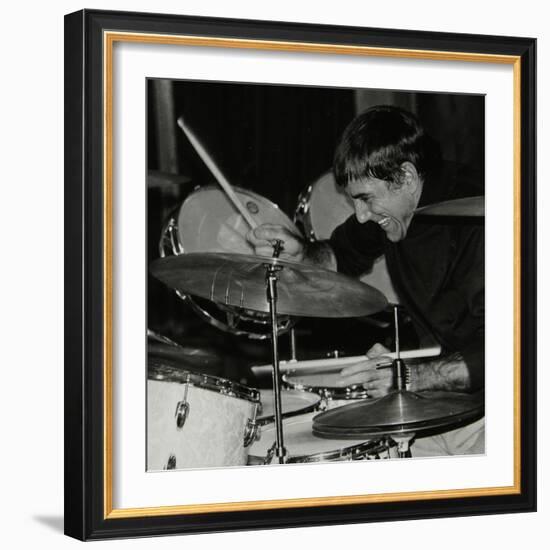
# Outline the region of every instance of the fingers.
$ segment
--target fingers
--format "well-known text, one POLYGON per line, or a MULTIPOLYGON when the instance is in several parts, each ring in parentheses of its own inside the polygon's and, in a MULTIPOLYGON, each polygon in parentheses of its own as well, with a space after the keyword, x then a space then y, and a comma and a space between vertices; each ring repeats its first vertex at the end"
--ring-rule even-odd
POLYGON ((302 259, 304 246, 301 238, 293 233, 287 228, 283 226, 274 224, 264 224, 248 232, 246 239, 253 245, 255 254, 272 257, 273 251, 273 246, 277 240, 283 241, 283 247, 281 253, 281 258, 290 258, 299 261, 302 259))
POLYGON ((381 344, 380 343, 376 343, 368 350, 366 354, 369 359, 376 358, 374 357, 379 357, 388 353, 390 353, 390 350, 381 344))
POLYGON ((289 232, 282 226, 273 224, 263 224, 251 230, 247 235, 247 240, 255 245, 270 244, 277 239, 283 240, 289 236, 289 232))
POLYGON ((345 378, 362 372, 367 372, 375 370, 378 364, 378 360, 366 360, 346 367, 340 372, 340 376, 345 378))
POLYGON ((349 366, 342 369, 340 374, 342 382, 347 386, 358 386, 366 390, 370 397, 381 397, 389 393, 393 387, 393 373, 392 369, 378 369, 379 365, 389 359, 377 353, 386 353, 389 351, 384 346, 378 345, 369 350, 374 357, 349 366))

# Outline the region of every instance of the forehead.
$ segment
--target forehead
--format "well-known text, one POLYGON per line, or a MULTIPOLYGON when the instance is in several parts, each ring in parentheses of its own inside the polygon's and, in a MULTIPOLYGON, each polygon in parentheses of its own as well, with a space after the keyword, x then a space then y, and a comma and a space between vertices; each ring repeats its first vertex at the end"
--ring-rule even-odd
POLYGON ((368 177, 353 180, 348 183, 346 187, 346 192, 351 196, 364 195, 362 194, 382 195, 388 193, 388 184, 384 181, 376 178, 368 177))

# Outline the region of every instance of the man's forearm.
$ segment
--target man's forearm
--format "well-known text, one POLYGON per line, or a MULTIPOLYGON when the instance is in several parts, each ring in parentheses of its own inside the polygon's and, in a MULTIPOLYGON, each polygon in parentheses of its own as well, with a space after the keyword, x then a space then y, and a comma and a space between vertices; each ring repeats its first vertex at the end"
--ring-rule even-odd
POLYGON ((410 387, 412 391, 438 390, 449 391, 469 391, 471 388, 469 371, 460 353, 454 353, 439 359, 415 365, 410 365, 410 387))
POLYGON ((304 261, 311 263, 330 270, 337 271, 337 264, 335 255, 328 241, 319 241, 317 242, 309 243, 305 246, 304 255, 304 261))

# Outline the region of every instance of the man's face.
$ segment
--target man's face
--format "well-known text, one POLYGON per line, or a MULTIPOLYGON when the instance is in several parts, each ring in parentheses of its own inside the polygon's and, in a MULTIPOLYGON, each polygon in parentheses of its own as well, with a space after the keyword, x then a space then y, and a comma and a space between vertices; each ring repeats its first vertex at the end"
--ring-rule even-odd
POLYGON ((401 186, 397 187, 377 178, 365 178, 350 182, 346 187, 346 192, 353 202, 356 217, 360 224, 370 221, 378 224, 385 232, 388 239, 393 242, 397 242, 405 238, 419 198, 409 183, 404 182, 401 186))

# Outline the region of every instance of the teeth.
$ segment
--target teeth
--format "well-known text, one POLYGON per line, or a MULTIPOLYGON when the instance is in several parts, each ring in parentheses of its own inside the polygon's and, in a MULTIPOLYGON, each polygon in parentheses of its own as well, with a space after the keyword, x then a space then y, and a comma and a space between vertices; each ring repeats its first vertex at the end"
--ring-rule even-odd
POLYGON ((377 222, 380 226, 386 226, 389 222, 390 221, 389 217, 384 217, 384 218, 377 222))

